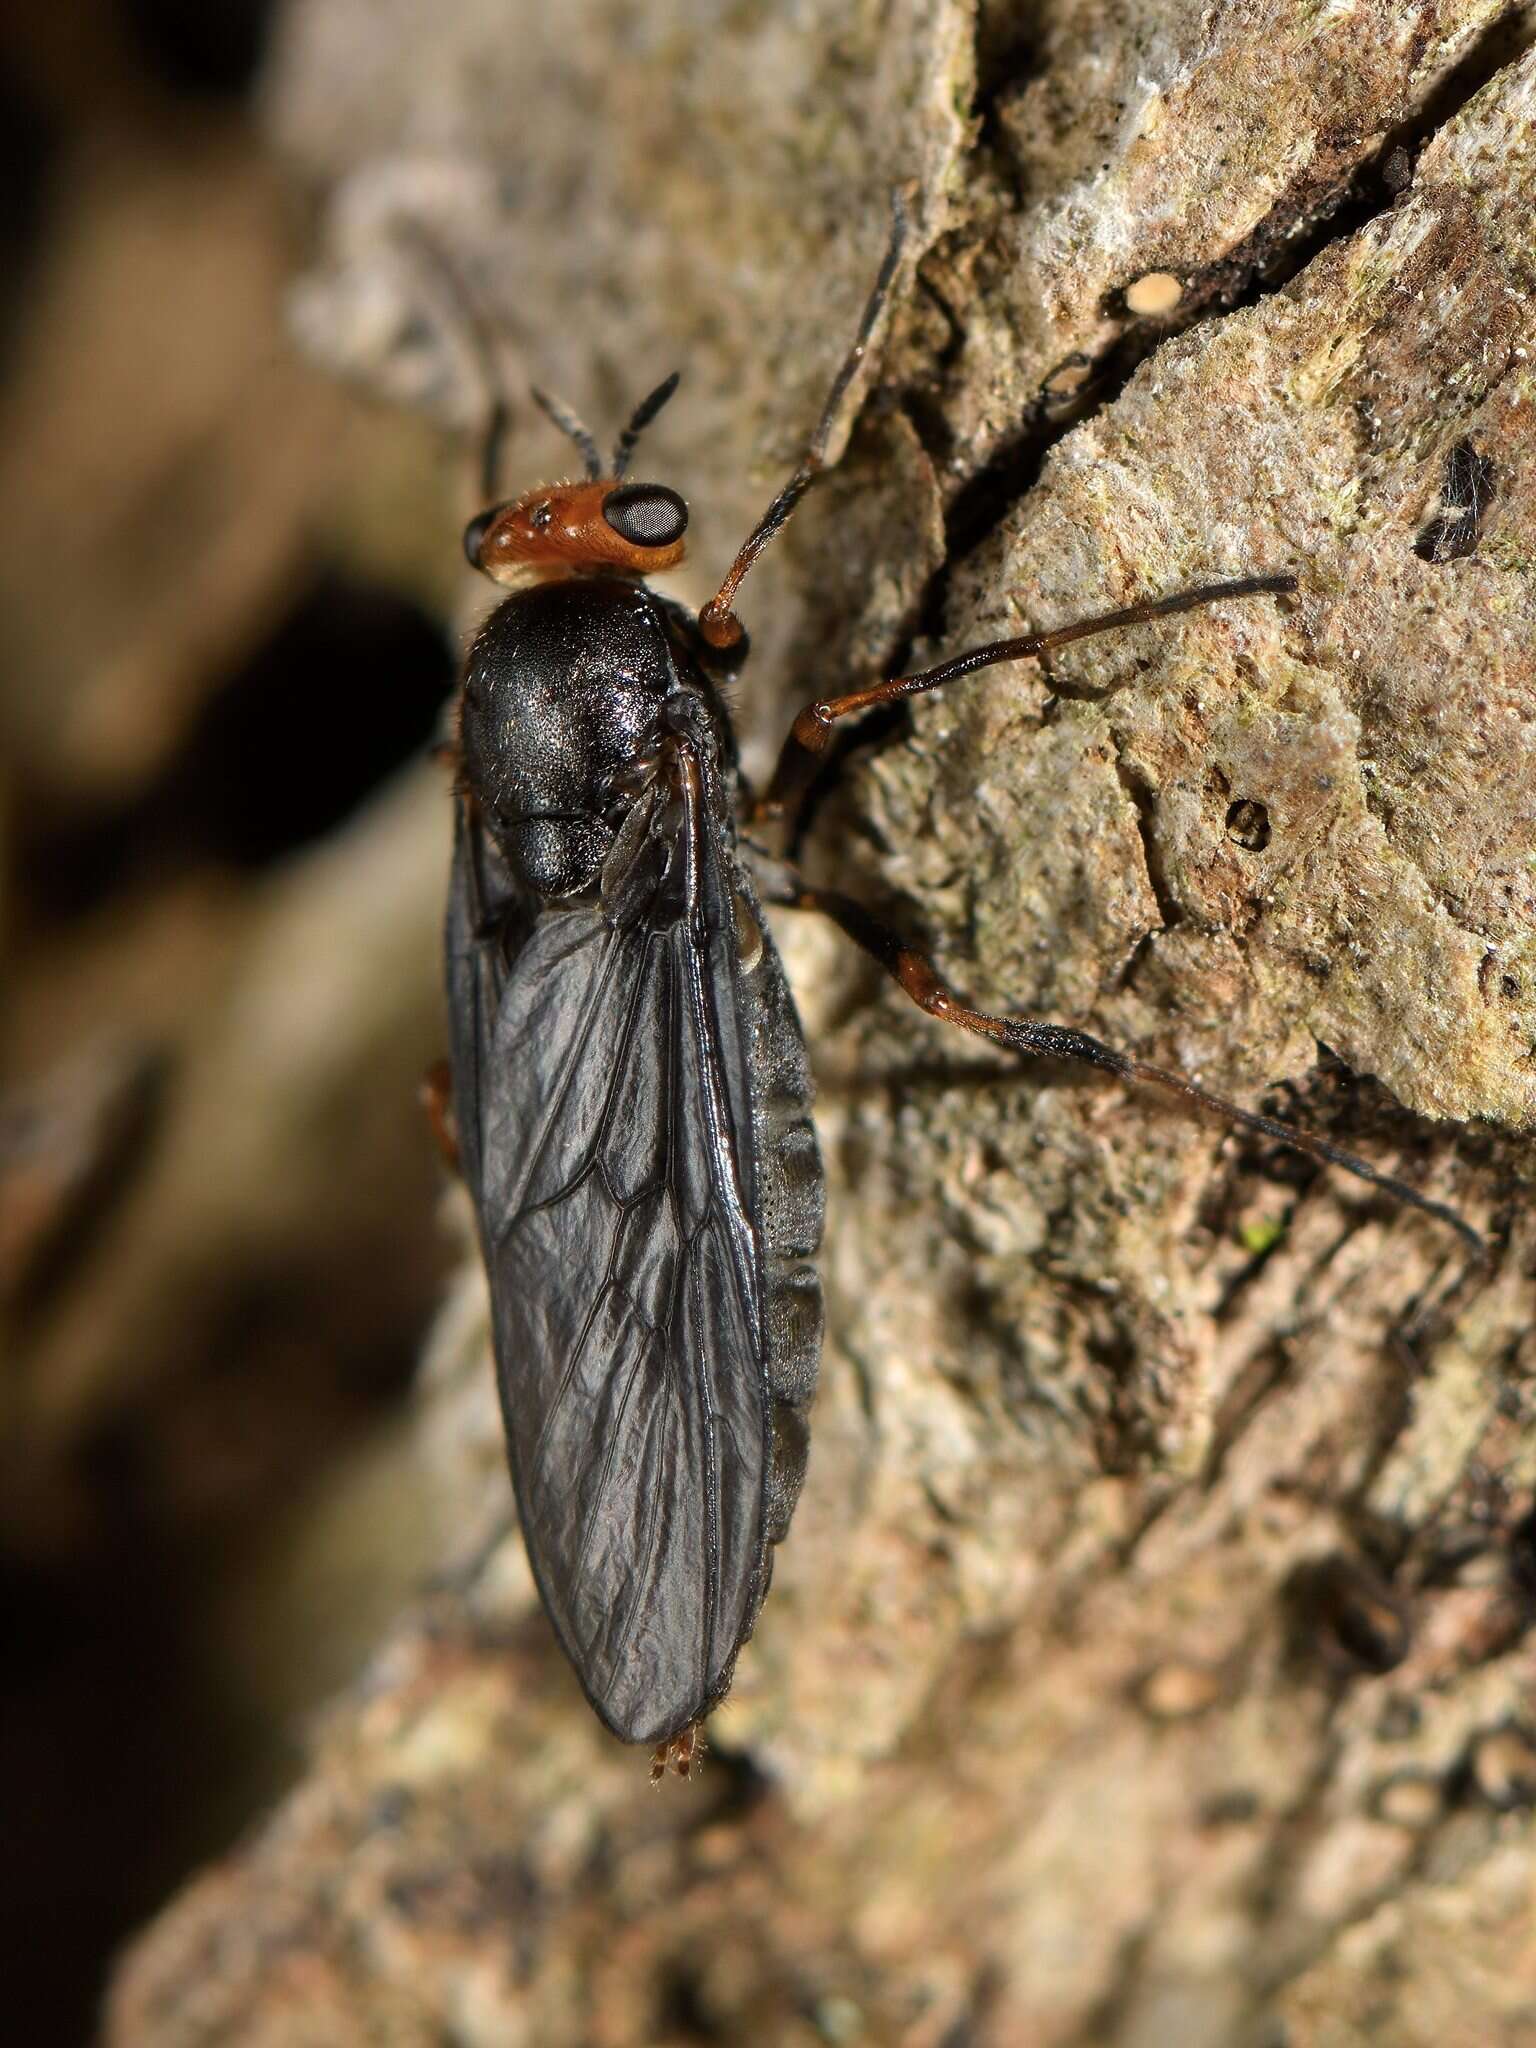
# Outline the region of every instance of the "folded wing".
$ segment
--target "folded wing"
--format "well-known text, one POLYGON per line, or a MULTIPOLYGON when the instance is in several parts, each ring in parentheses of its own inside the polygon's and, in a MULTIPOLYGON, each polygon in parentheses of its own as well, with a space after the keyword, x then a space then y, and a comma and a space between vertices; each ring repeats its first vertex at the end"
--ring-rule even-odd
POLYGON ((449 985, 460 1140, 490 1276, 498 1373, 512 1469, 530 1560, 555 1627, 597 1713, 621 1739, 652 1743, 679 1733, 720 1698, 760 1600, 765 1566, 764 1493, 769 1461, 760 1250, 752 1221, 755 1161, 749 1070, 724 851, 685 806, 656 803, 628 873, 608 876, 607 900, 624 900, 622 922, 592 904, 534 910, 516 902, 480 825, 461 817, 449 914, 449 985))

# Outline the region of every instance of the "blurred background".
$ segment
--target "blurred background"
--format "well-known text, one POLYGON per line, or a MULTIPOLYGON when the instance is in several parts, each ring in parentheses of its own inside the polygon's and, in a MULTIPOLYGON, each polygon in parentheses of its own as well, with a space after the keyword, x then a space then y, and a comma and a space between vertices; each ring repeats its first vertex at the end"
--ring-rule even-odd
POLYGON ((448 624, 463 471, 448 443, 403 413, 367 406, 303 363, 285 333, 283 295, 312 226, 258 140, 250 102, 270 25, 266 0, 71 0, 7 10, 0 34, 0 520, 0 1603, 0 1926, 8 2038, 44 2045, 86 2039, 112 1946, 284 1781, 296 1713, 343 1674, 390 1596, 373 1557, 351 1585, 333 1545, 323 1629, 271 1604, 285 1547, 308 1540, 315 1473, 350 1461, 409 1550, 412 1510, 392 1490, 387 1441, 449 1253, 415 1085, 440 1046, 435 942, 447 835, 440 774, 424 759, 453 671, 448 624), (336 1615, 356 1615, 358 1638, 339 1641, 336 1615))

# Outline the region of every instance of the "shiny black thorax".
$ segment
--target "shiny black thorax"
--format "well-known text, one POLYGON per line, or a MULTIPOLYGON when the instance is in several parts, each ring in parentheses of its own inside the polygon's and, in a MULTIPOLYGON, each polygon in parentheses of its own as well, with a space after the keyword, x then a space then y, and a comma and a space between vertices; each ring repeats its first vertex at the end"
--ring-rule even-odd
POLYGON ((724 766, 732 751, 723 712, 698 657, 706 652, 688 615, 639 583, 621 578, 584 577, 536 584, 507 598, 485 620, 472 647, 464 681, 460 730, 461 771, 517 881, 541 899, 583 894, 596 887, 625 801, 626 773, 654 747, 667 700, 681 692, 698 698, 717 762, 724 766))

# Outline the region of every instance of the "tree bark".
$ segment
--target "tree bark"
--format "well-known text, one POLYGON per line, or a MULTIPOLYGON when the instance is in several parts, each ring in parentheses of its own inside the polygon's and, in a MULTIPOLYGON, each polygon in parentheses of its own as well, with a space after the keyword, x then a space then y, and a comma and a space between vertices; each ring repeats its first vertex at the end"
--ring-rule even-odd
MULTIPOLYGON (((827 1342, 808 1484, 701 1781, 657 1795, 583 1708, 509 1536, 476 1587, 413 1605, 318 1731, 306 1776, 259 1834, 174 1904, 122 1963, 107 2028, 112 2043, 853 2041, 1133 2047, 1517 2042, 1536 2025, 1532 1944, 1536 1549, 1529 1131, 1536 1122, 1536 334, 1536 58, 1531 11, 1482 0, 1360 0, 1345 6, 841 0, 817 10, 493 4, 294 0, 268 79, 270 127, 327 201, 326 251, 295 300, 305 341, 336 366, 467 427, 483 404, 462 307, 483 308, 515 394, 536 380, 607 426, 677 361, 685 386, 648 441, 646 468, 687 490, 697 602, 801 446, 879 259, 890 187, 911 182, 915 238, 879 363, 854 389, 839 466, 743 594, 755 651, 740 698, 749 765, 760 770, 795 703, 969 646, 1220 578, 1292 568, 1301 588, 1127 631, 954 685, 848 761, 811 834, 814 871, 886 908, 976 1001, 1071 1023, 1353 1147, 1468 1215, 1496 1246, 1487 1272, 1438 1224, 1155 1099, 1064 1068, 1021 1074, 925 1020, 818 925, 780 930, 812 1040, 830 1188, 827 1342)), ((480 1284, 470 1256, 426 1361, 419 1435, 438 1495, 465 1502, 455 1556, 488 1536, 502 1496, 480 1284)), ((520 406, 512 455, 521 477, 565 462, 539 415, 520 406)))

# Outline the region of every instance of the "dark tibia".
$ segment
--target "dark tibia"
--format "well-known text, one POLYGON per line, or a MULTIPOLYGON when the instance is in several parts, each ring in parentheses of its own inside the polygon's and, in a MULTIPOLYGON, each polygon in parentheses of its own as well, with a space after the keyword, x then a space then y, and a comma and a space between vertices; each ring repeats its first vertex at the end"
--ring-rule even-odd
POLYGON ((1416 1208, 1454 1229, 1480 1260, 1487 1261, 1488 1248, 1482 1236, 1455 1211, 1330 1142, 1213 1095, 1184 1076, 1122 1053, 1081 1031, 1025 1016, 995 1016, 967 1007, 941 979, 930 961, 859 903, 839 893, 800 887, 783 898, 795 907, 822 912, 877 961, 917 1006, 932 1016, 1000 1044, 1018 1055, 1078 1061, 1135 1083, 1170 1090, 1236 1127, 1253 1131, 1376 1186, 1401 1203, 1416 1208))

